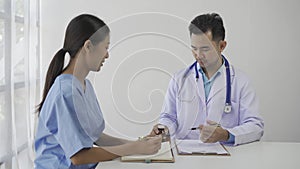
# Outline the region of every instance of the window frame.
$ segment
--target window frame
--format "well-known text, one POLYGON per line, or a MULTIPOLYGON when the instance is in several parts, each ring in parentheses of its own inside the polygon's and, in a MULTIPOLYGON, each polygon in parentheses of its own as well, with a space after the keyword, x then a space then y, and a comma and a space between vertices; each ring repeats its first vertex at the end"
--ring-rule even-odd
POLYGON ((16 165, 19 169, 18 162, 14 163, 16 158, 18 158, 18 154, 27 150, 29 151, 29 155, 32 160, 33 153, 33 146, 31 141, 33 141, 33 132, 35 127, 33 111, 32 102, 29 106, 27 101, 25 109, 27 118, 23 123, 27 123, 27 127, 28 135, 27 133, 28 140, 20 145, 16 145, 16 138, 12 138, 16 133, 15 123, 16 121, 14 109, 15 104, 14 99, 14 92, 18 89, 24 88, 26 92, 25 96, 32 96, 32 94, 36 95, 37 92, 39 96, 40 88, 34 88, 36 92, 32 92, 32 86, 36 87, 40 82, 41 73, 40 54, 40 34, 39 21, 40 10, 39 12, 40 4, 40 0, 23 0, 24 10, 24 16, 17 15, 15 11, 15 6, 16 0, 4 0, 4 11, 0 11, 0 19, 3 20, 4 26, 3 46, 4 70, 4 84, 0 86, 0 93, 4 93, 5 104, 4 105, 4 114, 6 118, 6 127, 12 127, 12 132, 11 136, 5 137, 7 149, 9 150, 8 154, 0 155, 0 168, 11 168, 16 165), (16 82, 14 82, 14 67, 13 60, 14 52, 13 47, 17 44, 16 39, 16 24, 23 24, 24 28, 24 52, 25 50, 24 59, 24 65, 28 65, 24 69, 24 80, 16 82), (28 60, 33 58, 29 55, 34 55, 35 62, 37 66, 34 68, 30 68, 28 60), (29 73, 35 73, 34 80, 31 80, 33 76, 29 73), (34 30, 32 30, 32 23, 29 22, 34 22, 34 30), (35 42, 34 44, 30 44, 31 40, 35 42), (34 9, 33 14, 29 9, 34 9), (34 33, 34 37, 30 36, 34 33))

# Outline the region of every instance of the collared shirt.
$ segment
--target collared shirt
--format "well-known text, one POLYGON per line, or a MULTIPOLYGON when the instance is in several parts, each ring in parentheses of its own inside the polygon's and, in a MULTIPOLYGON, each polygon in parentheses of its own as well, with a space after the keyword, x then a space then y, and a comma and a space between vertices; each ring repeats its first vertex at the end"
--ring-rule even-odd
POLYGON ((199 64, 200 63, 196 63, 198 64, 197 66, 199 67, 199 71, 202 75, 204 87, 205 93, 205 97, 207 101, 207 99, 209 94, 213 83, 216 77, 220 74, 221 74, 222 69, 221 71, 221 69, 224 65, 224 61, 222 65, 216 72, 209 80, 203 70, 199 64))
POLYGON ((104 120, 93 88, 89 80, 85 80, 86 84, 86 89, 84 91, 78 79, 72 75, 68 74, 63 74, 58 76, 48 93, 40 113, 35 142, 36 157, 35 162, 35 168, 41 169, 52 168, 69 168, 73 169, 82 168, 95 168, 97 164, 75 165, 72 164, 70 158, 84 148, 91 148, 93 144, 99 137, 103 131, 105 126, 104 120))

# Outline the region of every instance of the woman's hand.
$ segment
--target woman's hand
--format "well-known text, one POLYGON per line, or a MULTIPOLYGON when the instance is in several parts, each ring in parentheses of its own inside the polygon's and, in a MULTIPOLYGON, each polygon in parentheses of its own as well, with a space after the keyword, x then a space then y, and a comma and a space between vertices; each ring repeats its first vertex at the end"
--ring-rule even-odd
POLYGON ((158 152, 160 150, 161 146, 162 139, 161 135, 157 135, 159 136, 149 137, 147 137, 143 138, 129 144, 132 144, 132 154, 141 154, 145 155, 154 154, 158 152))

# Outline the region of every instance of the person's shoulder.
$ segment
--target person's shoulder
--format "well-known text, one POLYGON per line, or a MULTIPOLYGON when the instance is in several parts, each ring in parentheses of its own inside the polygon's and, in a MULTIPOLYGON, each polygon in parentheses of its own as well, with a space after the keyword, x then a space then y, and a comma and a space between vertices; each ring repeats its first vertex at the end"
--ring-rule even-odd
POLYGON ((53 99, 60 97, 62 94, 67 93, 71 93, 72 88, 71 90, 72 81, 70 77, 63 75, 59 75, 54 81, 49 91, 48 92, 47 97, 51 97, 51 100, 55 100, 53 99))
POLYGON ((58 76, 55 82, 56 82, 59 87, 60 91, 62 95, 67 96, 73 95, 79 93, 80 93, 81 85, 78 79, 72 75, 70 74, 63 74, 59 76, 58 76))
POLYGON ((40 116, 47 119, 53 111, 52 111, 55 106, 54 105, 58 103, 63 101, 62 99, 61 80, 59 75, 55 80, 48 92, 42 107, 40 114, 40 116))
POLYGON ((55 80, 47 94, 44 104, 42 109, 48 109, 52 107, 53 105, 58 103, 59 102, 71 101, 74 99, 72 99, 75 93, 77 87, 74 87, 74 79, 72 76, 72 75, 63 74, 58 76, 57 76, 55 80))
POLYGON ((240 82, 249 83, 250 81, 250 79, 247 73, 241 69, 233 65, 231 65, 231 71, 233 74, 235 79, 238 79, 237 82, 242 83, 240 82))
POLYGON ((189 68, 187 65, 186 67, 179 70, 174 73, 173 76, 177 78, 182 78, 187 72, 188 70, 189 72, 189 68))

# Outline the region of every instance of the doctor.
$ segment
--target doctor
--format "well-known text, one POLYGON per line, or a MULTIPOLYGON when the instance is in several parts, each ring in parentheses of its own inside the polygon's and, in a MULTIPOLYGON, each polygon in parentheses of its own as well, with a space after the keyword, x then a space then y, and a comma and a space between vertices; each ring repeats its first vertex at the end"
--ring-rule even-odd
POLYGON ((225 40, 225 31, 222 19, 217 13, 205 14, 198 16, 191 22, 189 26, 192 54, 195 58, 195 63, 176 73, 172 78, 169 84, 159 121, 159 124, 155 125, 150 135, 156 135, 161 133, 158 129, 158 125, 165 125, 165 132, 169 132, 172 137, 178 139, 200 139, 204 142, 221 142, 234 145, 242 144, 258 140, 262 137, 264 124, 259 112, 258 101, 257 97, 249 79, 244 73, 232 66, 222 54, 227 44, 225 40))

